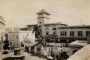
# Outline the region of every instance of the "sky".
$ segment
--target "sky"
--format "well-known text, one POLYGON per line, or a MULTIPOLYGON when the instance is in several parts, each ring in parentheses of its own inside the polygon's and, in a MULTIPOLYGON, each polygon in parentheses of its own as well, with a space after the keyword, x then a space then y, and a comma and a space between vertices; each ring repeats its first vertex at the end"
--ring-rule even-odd
POLYGON ((90 0, 0 0, 0 15, 4 18, 6 25, 6 27, 23 27, 30 24, 36 24, 37 22, 37 15, 36 13, 40 11, 42 9, 44 9, 52 15, 48 16, 51 18, 45 22, 52 22, 50 23, 59 22, 70 25, 79 25, 83 24, 86 25, 90 25, 90 16, 89 18, 90 14, 90 0))

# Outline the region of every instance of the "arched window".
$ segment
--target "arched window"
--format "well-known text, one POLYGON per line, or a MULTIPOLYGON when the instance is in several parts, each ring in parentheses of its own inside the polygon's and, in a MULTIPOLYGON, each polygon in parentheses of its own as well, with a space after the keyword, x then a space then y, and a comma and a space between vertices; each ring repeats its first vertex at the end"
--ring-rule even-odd
POLYGON ((53 30, 58 30, 55 28, 53 28, 53 30))
POLYGON ((46 31, 46 35, 50 34, 49 33, 49 28, 46 28, 45 31, 46 31))
POLYGON ((53 34, 56 34, 56 30, 57 30, 55 27, 51 30, 53 30, 53 34))
POLYGON ((18 35, 17 38, 18 40, 18 35))
POLYGON ((56 34, 56 32, 53 32, 53 34, 56 34))
POLYGON ((46 35, 49 35, 49 32, 46 32, 46 35))

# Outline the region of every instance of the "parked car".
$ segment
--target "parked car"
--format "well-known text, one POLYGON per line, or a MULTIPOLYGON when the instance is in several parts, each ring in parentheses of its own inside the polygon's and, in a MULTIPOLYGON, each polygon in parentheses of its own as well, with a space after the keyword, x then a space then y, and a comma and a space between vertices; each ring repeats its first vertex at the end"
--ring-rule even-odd
POLYGON ((21 56, 16 56, 3 58, 2 60, 24 60, 25 58, 25 56, 23 56, 19 55, 21 56))

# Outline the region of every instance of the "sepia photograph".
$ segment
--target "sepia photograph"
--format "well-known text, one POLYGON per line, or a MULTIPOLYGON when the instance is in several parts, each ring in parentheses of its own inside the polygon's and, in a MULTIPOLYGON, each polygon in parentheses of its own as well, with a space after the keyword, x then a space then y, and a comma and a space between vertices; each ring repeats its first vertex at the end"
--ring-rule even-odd
POLYGON ((90 0, 0 0, 0 60, 90 60, 90 0))

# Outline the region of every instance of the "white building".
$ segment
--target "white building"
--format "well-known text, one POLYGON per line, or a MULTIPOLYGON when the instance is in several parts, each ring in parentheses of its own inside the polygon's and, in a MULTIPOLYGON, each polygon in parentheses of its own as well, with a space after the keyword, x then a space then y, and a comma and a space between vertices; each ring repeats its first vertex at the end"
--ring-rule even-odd
POLYGON ((33 43, 34 43, 35 39, 33 38, 35 38, 33 33, 32 35, 32 31, 23 31, 19 29, 21 28, 6 28, 6 31, 8 35, 9 45, 15 47, 20 47, 21 45, 21 41, 22 43, 25 39, 26 41, 29 40, 33 43))

